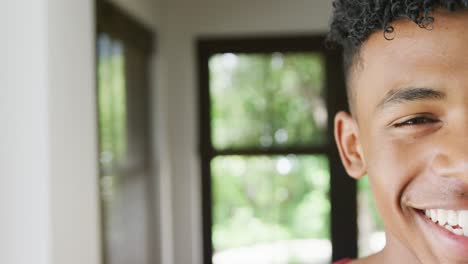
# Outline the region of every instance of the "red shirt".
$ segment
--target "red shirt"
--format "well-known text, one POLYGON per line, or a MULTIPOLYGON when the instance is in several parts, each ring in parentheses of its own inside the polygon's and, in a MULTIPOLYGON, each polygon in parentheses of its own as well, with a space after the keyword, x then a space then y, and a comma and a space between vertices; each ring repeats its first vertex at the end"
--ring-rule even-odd
POLYGON ((352 261, 352 259, 346 258, 347 259, 343 259, 334 263, 335 264, 346 264, 352 261))

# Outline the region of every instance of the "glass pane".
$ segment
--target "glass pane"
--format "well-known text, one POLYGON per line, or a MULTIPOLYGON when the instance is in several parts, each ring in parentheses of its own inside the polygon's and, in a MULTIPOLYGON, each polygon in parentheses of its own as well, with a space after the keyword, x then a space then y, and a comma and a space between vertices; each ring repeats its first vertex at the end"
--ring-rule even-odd
POLYGON ((102 33, 98 39, 98 94, 100 161, 100 192, 102 204, 103 232, 103 255, 105 264, 123 264, 132 263, 147 264, 152 263, 151 235, 152 215, 150 173, 144 157, 147 153, 146 146, 150 146, 145 135, 145 127, 146 119, 138 119, 145 116, 144 108, 138 106, 144 104, 143 94, 135 93, 148 87, 143 83, 133 81, 144 79, 144 70, 140 70, 140 75, 127 70, 125 66, 138 70, 142 63, 123 43, 102 33))
POLYGON ((100 154, 101 168, 107 175, 122 163, 127 149, 127 113, 124 53, 122 43, 112 39, 108 36, 103 34, 98 38, 98 52, 99 56, 98 65, 98 95, 100 146, 100 154))
POLYGON ((376 209, 368 178, 367 176, 358 181, 358 209, 359 247, 359 256, 362 257, 367 256, 382 250, 385 245, 385 235, 383 223, 376 209))
POLYGON ((209 60, 212 131, 212 138, 213 146, 217 149, 252 147, 251 148, 263 147, 301 145, 318 145, 326 143, 327 117, 327 112, 324 94, 324 63, 321 54, 311 53, 238 54, 226 53, 213 56, 209 60))
POLYGON ((321 155, 289 155, 287 156, 233 156, 217 157, 212 161, 213 233, 212 239, 215 252, 213 259, 214 264, 228 264, 251 263, 261 264, 330 263, 331 257, 330 228, 329 173, 328 161, 326 157, 321 155))

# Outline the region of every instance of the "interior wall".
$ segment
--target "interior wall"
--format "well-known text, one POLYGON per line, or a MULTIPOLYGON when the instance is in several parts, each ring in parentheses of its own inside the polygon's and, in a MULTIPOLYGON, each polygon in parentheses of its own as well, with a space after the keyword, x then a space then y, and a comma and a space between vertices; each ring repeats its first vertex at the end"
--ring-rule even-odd
POLYGON ((0 11, 0 24, 3 34, 0 51, 1 56, 0 67, 0 123, 2 127, 0 133, 0 263, 30 264, 28 263, 49 264, 51 259, 50 230, 50 208, 48 194, 50 188, 48 147, 48 129, 46 125, 48 118, 47 101, 46 54, 42 51, 46 50, 46 7, 44 0, 20 0, 3 2, 0 11), (24 6, 30 7, 24 10, 24 6))
POLYGON ((98 184, 96 110, 94 53, 95 42, 94 31, 94 0, 47 0, 47 51, 48 111, 50 171, 51 188, 50 194, 52 214, 51 219, 53 258, 51 263, 58 264, 64 263, 71 264, 78 264, 83 263, 96 264, 100 263, 100 233, 98 184))
POLYGON ((160 52, 168 59, 165 64, 166 69, 164 73, 165 85, 160 87, 167 97, 167 153, 171 160, 170 175, 170 184, 166 186, 172 188, 172 213, 174 260, 170 263, 181 264, 202 264, 202 258, 201 186, 198 143, 198 131, 197 76, 195 47, 196 39, 201 36, 209 36, 256 35, 260 34, 273 35, 303 33, 318 34, 326 32, 331 11, 331 0, 241 0, 237 1, 225 0, 200 0, 196 1, 182 0, 166 1, 165 13, 168 15, 164 18, 160 41, 160 52))
POLYGON ((1 49, 3 59, 0 63, 2 71, 7 75, 1 78, 0 120, 2 127, 0 134, 0 230, 0 263, 28 264, 32 263, 45 264, 79 263, 96 264, 100 262, 99 224, 97 186, 97 169, 94 70, 94 21, 92 0, 19 0, 5 2, 2 8, 2 26, 6 27, 1 49))

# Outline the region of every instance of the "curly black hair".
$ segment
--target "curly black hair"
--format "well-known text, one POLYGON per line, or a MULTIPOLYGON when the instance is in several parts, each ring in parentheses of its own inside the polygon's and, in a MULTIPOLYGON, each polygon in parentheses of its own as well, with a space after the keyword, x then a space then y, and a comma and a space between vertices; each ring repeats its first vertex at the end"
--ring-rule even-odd
POLYGON ((333 5, 334 9, 330 25, 330 30, 327 39, 327 43, 332 45, 336 44, 343 47, 344 70, 347 77, 356 55, 358 53, 362 44, 368 39, 371 34, 379 31, 383 31, 383 37, 389 40, 393 39, 394 35, 394 28, 391 22, 402 19, 409 19, 418 25, 422 28, 430 30, 434 21, 434 17, 430 14, 437 8, 446 8, 451 11, 461 8, 468 7, 468 0, 334 0, 333 5))

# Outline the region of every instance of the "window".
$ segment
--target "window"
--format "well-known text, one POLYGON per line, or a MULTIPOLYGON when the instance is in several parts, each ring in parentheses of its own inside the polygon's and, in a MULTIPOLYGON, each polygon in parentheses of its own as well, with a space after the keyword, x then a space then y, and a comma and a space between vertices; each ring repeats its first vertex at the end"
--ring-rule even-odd
POLYGON ((367 176, 358 181, 358 225, 359 235, 358 239, 359 245, 359 256, 367 256, 380 251, 384 247, 386 242, 383 223, 376 209, 370 188, 369 180, 368 180, 367 176))
POLYGON ((114 7, 106 2, 98 1, 97 54, 97 98, 98 108, 100 188, 103 238, 103 264, 125 264, 129 263, 142 264, 154 263, 155 246, 153 239, 154 230, 152 180, 150 143, 149 93, 148 68, 152 42, 151 33, 138 24, 114 7))
POLYGON ((332 118, 337 110, 346 109, 346 103, 340 55, 336 52, 325 49, 323 37, 300 36, 284 38, 210 39, 203 39, 198 42, 201 119, 200 140, 202 163, 204 246, 205 263, 225 264, 236 263, 325 263, 344 257, 355 257, 357 253, 356 184, 346 176, 339 160, 332 136, 332 118))

